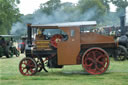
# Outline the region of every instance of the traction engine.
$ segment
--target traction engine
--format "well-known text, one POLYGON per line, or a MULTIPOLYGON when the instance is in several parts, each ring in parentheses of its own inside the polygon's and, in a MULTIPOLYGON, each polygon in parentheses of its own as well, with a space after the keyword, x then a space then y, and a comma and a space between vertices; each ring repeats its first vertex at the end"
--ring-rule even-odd
POLYGON ((105 49, 109 49, 109 50, 117 48, 118 44, 114 41, 113 37, 107 36, 102 35, 91 32, 87 33, 85 32, 81 32, 81 30, 84 26, 84 29, 91 26, 96 26, 96 22, 94 21, 84 21, 82 22, 73 22, 54 24, 38 25, 34 25, 28 24, 27 30, 28 35, 27 40, 27 44, 25 48, 26 57, 21 60, 19 64, 19 70, 22 75, 29 76, 36 74, 37 72, 41 72, 41 71, 43 68, 45 72, 48 72, 45 67, 46 66, 50 68, 63 68, 64 65, 78 65, 82 64, 82 66, 87 73, 95 75, 96 74, 102 74, 108 69, 109 65, 109 58, 108 54, 105 50, 105 49), (43 35, 49 33, 45 33, 45 30, 51 30, 49 29, 56 29, 50 33, 58 32, 56 30, 61 30, 61 31, 52 35, 43 35), (38 30, 41 30, 41 32, 38 32, 38 30))

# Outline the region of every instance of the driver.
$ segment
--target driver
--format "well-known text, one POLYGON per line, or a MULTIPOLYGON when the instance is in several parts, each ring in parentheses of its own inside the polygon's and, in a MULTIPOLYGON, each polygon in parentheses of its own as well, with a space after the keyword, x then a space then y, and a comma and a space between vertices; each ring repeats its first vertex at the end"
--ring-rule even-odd
POLYGON ((44 40, 45 39, 45 35, 43 33, 44 30, 43 29, 39 29, 38 31, 38 35, 36 35, 36 39, 38 39, 41 40, 39 39, 44 40))

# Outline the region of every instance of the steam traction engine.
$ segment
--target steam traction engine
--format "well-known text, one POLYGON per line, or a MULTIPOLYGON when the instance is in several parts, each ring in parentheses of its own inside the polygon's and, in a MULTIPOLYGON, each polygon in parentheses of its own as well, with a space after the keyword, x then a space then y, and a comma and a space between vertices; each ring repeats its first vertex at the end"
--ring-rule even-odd
POLYGON ((26 57, 21 60, 19 64, 19 67, 20 73, 26 76, 30 76, 36 73, 36 72, 40 72, 43 68, 45 72, 49 72, 45 69, 45 66, 48 66, 50 68, 61 68, 65 65, 75 65, 82 64, 82 66, 88 73, 93 74, 101 74, 105 72, 108 69, 109 65, 109 58, 108 53, 104 50, 112 50, 116 48, 117 46, 117 42, 116 44, 113 38, 114 37, 106 36, 98 34, 91 32, 83 31, 81 30, 86 29, 89 27, 93 27, 97 24, 96 23, 95 21, 88 21, 84 22, 73 22, 56 24, 38 25, 34 25, 28 24, 28 29, 27 27, 28 32, 28 36, 26 48, 26 57))

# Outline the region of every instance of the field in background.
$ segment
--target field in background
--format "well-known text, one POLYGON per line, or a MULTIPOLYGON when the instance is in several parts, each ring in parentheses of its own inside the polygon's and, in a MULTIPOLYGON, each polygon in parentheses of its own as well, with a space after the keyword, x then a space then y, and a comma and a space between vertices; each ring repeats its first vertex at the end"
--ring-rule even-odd
POLYGON ((8 58, 4 58, 6 57, 0 58, 0 85, 128 85, 128 60, 122 62, 116 61, 115 62, 112 58, 110 64, 108 71, 105 74, 101 75, 90 75, 85 72, 83 72, 82 67, 81 65, 76 65, 66 66, 65 65, 63 69, 49 69, 47 68, 49 72, 47 73, 46 73, 42 70, 41 72, 36 74, 37 75, 31 76, 22 76, 19 72, 18 66, 20 61, 24 56, 23 54, 19 56, 21 57, 15 57, 7 59, 8 58))

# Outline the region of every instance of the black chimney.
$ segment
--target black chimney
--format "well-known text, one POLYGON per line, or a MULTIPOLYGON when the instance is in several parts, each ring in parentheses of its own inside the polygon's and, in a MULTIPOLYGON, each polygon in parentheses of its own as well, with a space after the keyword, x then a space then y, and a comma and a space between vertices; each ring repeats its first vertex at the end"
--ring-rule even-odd
POLYGON ((31 38, 32 34, 31 24, 27 24, 27 32, 28 34, 27 39, 27 43, 28 45, 32 45, 32 36, 31 38))
POLYGON ((120 16, 120 23, 121 35, 125 35, 126 31, 125 26, 125 16, 120 16))

